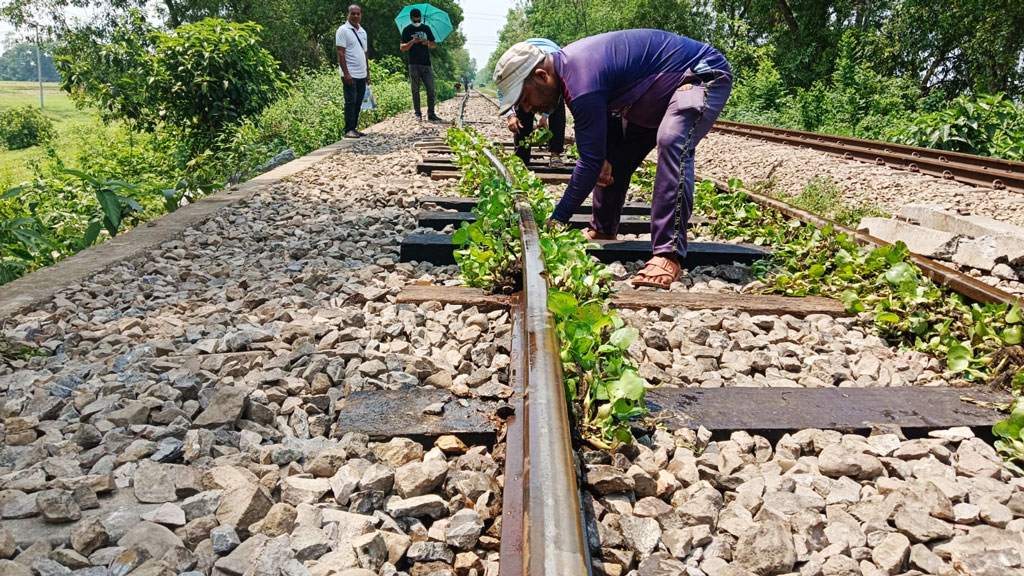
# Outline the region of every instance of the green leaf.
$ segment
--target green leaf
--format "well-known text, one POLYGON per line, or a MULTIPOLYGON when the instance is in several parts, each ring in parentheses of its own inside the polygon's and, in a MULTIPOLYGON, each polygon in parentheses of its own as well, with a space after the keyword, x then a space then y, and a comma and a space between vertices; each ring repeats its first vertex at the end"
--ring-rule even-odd
POLYGON ((851 313, 859 313, 865 311, 865 307, 857 293, 851 290, 844 290, 841 295, 841 300, 846 310, 851 313))
POLYGON ((88 226, 82 240, 82 246, 87 247, 93 245, 97 239, 102 227, 101 223, 96 220, 92 220, 88 226))
POLYGON ((644 396, 644 380, 637 375, 635 371, 631 370, 626 370, 618 379, 608 383, 608 393, 613 402, 619 399, 626 398, 631 400, 638 401, 644 396))
POLYGON ((962 372, 968 368, 973 357, 972 353, 967 347, 960 345, 956 345, 949 348, 947 355, 947 366, 951 372, 962 372))
POLYGON ((1019 299, 1017 300, 1008 312, 1006 316, 1005 321, 1010 324, 1016 324, 1022 322, 1022 312, 1019 299))
POLYGON ((0 200, 14 198, 22 194, 28 187, 22 186, 11 188, 2 194, 0 194, 0 200))
POLYGON ((992 431, 994 435, 1011 440, 1019 439, 1021 430, 1024 429, 1024 405, 1019 402, 1015 402, 1015 407, 1007 419, 1001 421, 992 427, 992 431))
POLYGON ((891 284, 897 285, 915 279, 914 269, 909 263, 903 262, 898 262, 891 267, 885 274, 886 280, 891 284))
POLYGON ((96 197, 100 204, 104 214, 104 224, 112 236, 116 235, 121 222, 121 210, 120 203, 116 194, 109 190, 103 189, 95 190, 96 197))
POLYGON ((610 335, 609 340, 610 344, 621 350, 626 350, 636 339, 639 335, 639 331, 635 328, 627 326, 617 329, 610 335))
POLYGON ((548 309, 559 318, 568 318, 574 313, 577 307, 577 299, 571 294, 551 289, 548 294, 548 309))
POLYGON ((900 317, 898 314, 891 312, 883 312, 876 315, 874 319, 876 323, 897 323, 900 321, 900 317))
POLYGON ((1024 329, 1022 326, 1016 325, 1003 330, 1000 336, 1004 343, 1010 346, 1021 344, 1024 334, 1024 329))

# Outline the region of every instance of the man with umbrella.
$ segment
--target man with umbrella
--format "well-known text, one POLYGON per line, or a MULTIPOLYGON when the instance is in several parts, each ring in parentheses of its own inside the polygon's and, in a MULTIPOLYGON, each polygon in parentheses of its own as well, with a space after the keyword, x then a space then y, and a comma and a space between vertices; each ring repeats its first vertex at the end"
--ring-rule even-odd
POLYGON ((414 8, 409 11, 411 22, 402 31, 400 49, 404 52, 409 52, 409 70, 415 115, 418 120, 422 119, 420 103, 420 83, 424 83, 427 93, 427 99, 428 121, 444 122, 435 113, 435 82, 430 57, 429 50, 436 47, 435 37, 431 27, 422 22, 422 11, 418 8, 414 8))

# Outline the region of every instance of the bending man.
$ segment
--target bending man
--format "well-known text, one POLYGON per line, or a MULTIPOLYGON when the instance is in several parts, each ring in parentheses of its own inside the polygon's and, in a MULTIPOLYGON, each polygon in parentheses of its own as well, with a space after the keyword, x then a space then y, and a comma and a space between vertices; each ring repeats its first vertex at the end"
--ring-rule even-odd
POLYGON ((502 111, 518 105, 529 112, 552 112, 562 96, 574 117, 576 141, 580 157, 567 188, 551 219, 566 224, 575 210, 593 192, 593 212, 588 239, 615 239, 631 175, 655 146, 659 147, 651 211, 652 257, 632 281, 635 286, 669 287, 680 275, 680 263, 687 251, 686 231, 693 204, 695 148, 720 114, 731 92, 732 78, 728 62, 715 48, 685 37, 658 30, 627 30, 583 38, 550 55, 525 42, 514 45, 500 57, 494 71, 495 84, 507 96, 502 111))

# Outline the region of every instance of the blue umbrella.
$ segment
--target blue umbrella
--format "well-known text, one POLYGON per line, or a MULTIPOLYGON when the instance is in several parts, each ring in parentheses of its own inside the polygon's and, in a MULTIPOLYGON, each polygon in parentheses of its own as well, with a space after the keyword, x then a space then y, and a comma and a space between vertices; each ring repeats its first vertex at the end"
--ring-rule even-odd
POLYGON ((413 22, 409 14, 413 9, 419 9, 422 14, 422 23, 430 28, 436 42, 442 42, 453 30, 449 15, 445 11, 428 4, 419 4, 409 5, 404 8, 394 20, 400 32, 413 22))

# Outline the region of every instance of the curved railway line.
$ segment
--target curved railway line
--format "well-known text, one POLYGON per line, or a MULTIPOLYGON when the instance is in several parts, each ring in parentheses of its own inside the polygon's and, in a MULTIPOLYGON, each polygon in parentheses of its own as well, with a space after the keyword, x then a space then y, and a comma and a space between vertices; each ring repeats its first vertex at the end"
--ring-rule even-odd
MULTIPOLYGON (((420 157, 417 171, 439 181, 459 176, 449 150, 430 125, 410 124, 412 116, 383 123, 365 139, 250 198, 231 195, 212 219, 199 220, 134 261, 95 274, 6 319, 6 333, 45 344, 65 356, 0 364, 0 574, 68 574, 52 564, 75 565, 85 574, 194 574, 207 576, 583 576, 641 574, 852 573, 865 562, 893 573, 953 574, 954 566, 1021 569, 987 553, 1004 544, 1024 553, 1024 482, 1010 478, 980 434, 1003 417, 992 406, 1009 398, 1003 391, 881 382, 898 356, 855 330, 838 301, 739 293, 737 283, 710 292, 619 290, 609 302, 645 341, 633 351, 658 388, 647 391, 647 404, 658 427, 636 429, 640 442, 610 452, 574 445, 537 223, 525 202, 517 204, 522 245, 522 292, 496 296, 456 285, 451 228, 471 219, 475 199, 432 194, 407 159, 420 157), (899 548, 896 560, 873 553, 873 548, 899 548), (725 384, 702 375, 713 372, 746 384, 725 384), (409 125, 416 127, 415 153, 409 152, 409 125)), ((763 248, 714 242, 692 242, 685 268, 732 271, 765 255, 763 248)), ((916 262, 936 279, 978 301, 1003 301, 1009 296, 938 264, 916 262)), ((645 259, 647 241, 598 242, 592 254, 615 265, 645 259)), ((627 203, 624 222, 642 234, 650 208, 627 203)), ((768 198, 755 200, 819 227, 827 222, 768 198)), ((535 170, 547 182, 565 182, 572 168, 535 170)), ((457 105, 459 126, 475 99, 469 93, 457 105)), ((924 369, 906 370, 908 383, 924 369)))

